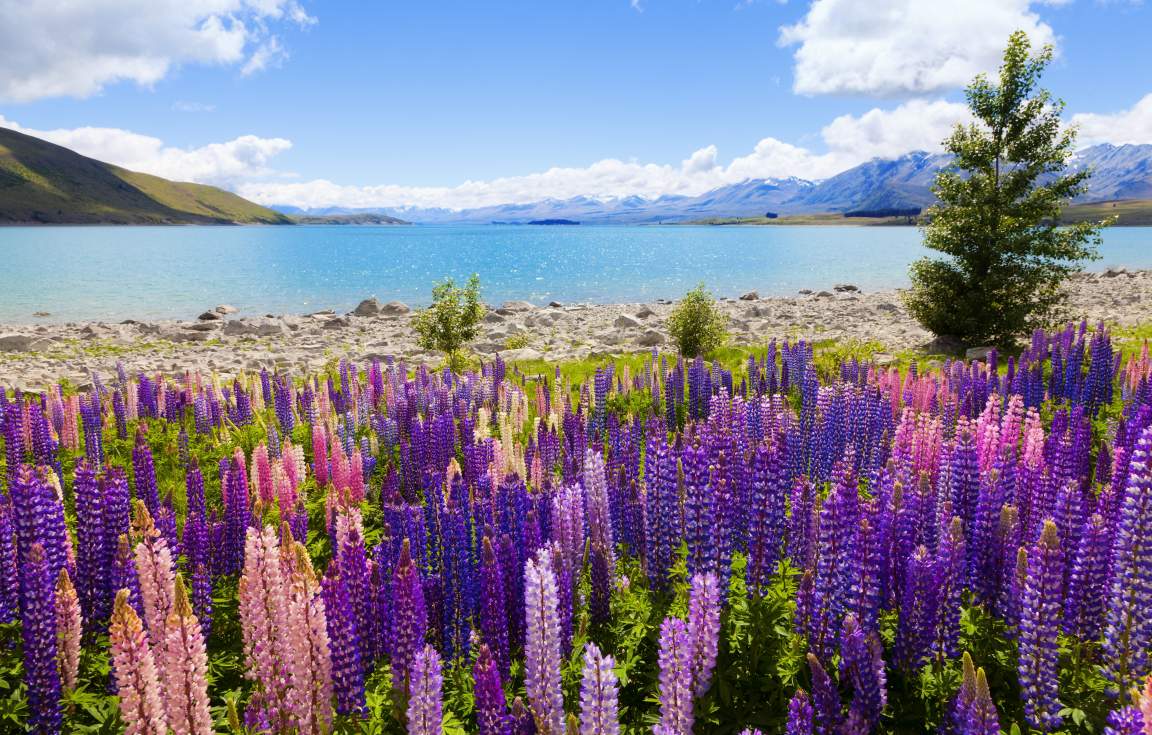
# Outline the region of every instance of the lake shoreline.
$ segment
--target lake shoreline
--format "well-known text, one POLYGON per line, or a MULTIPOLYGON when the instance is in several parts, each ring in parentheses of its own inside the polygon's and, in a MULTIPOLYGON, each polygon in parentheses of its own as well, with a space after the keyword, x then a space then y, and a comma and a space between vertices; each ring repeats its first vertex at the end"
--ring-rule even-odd
MULTIPOLYGON (((302 315, 251 315, 206 305, 206 312, 181 320, 0 324, 0 385, 39 390, 62 378, 80 386, 89 382, 92 374, 111 376, 121 361, 128 372, 163 372, 177 375, 194 368, 226 378, 244 371, 285 369, 297 372, 318 370, 333 358, 346 357, 361 362, 395 356, 412 363, 439 364, 440 356, 418 348, 410 322, 414 312, 399 302, 381 304, 373 299, 347 314, 325 311, 302 315)), ((472 346, 477 355, 489 360, 499 353, 508 361, 544 360, 554 362, 658 349, 672 350, 664 323, 673 306, 670 301, 618 304, 561 304, 539 307, 520 300, 494 306, 485 318, 480 336, 472 346)), ((769 339, 848 340, 875 343, 879 351, 893 353, 925 347, 932 338, 903 309, 900 290, 865 292, 845 283, 836 290, 802 293, 789 297, 758 297, 754 294, 719 302, 730 319, 731 345, 765 345, 769 339)), ((1100 274, 1082 274, 1069 283, 1069 317, 1129 327, 1152 322, 1152 270, 1111 269, 1100 274)))

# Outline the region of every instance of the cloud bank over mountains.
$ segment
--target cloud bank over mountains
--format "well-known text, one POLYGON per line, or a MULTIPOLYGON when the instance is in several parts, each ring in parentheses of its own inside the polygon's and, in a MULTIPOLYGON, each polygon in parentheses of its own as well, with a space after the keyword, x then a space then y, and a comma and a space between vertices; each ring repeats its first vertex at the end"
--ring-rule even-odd
MULTIPOLYGON (((191 147, 175 146, 146 133, 116 128, 88 127, 34 130, 0 115, 0 124, 46 139, 97 159, 173 179, 225 186, 256 202, 310 208, 434 207, 463 209, 583 196, 600 199, 698 194, 749 179, 824 179, 874 158, 895 158, 911 151, 936 152, 954 124, 970 120, 966 106, 945 96, 981 73, 997 69, 1004 40, 1013 29, 1024 28, 1036 44, 1060 42, 1035 9, 1065 0, 968 0, 948 4, 918 0, 813 0, 796 23, 779 28, 777 43, 795 49, 793 90, 800 95, 855 95, 892 100, 865 112, 834 117, 821 128, 816 142, 802 145, 767 136, 745 152, 721 151, 705 138, 679 162, 652 162, 609 157, 582 167, 554 167, 534 172, 442 186, 350 185, 323 179, 302 180, 275 164, 294 145, 288 138, 251 134, 191 147)), ((0 0, 0 45, 8 61, 0 65, 0 100, 24 101, 57 96, 89 96, 120 80, 150 86, 186 64, 221 65, 246 75, 277 64, 285 57, 284 32, 316 23, 297 0, 91 0, 76 4, 0 0)), ((1152 143, 1152 96, 1150 92, 1127 110, 1077 113, 1069 119, 1081 128, 1081 143, 1152 143)), ((211 105, 181 101, 173 108, 186 112, 212 110, 211 105)))

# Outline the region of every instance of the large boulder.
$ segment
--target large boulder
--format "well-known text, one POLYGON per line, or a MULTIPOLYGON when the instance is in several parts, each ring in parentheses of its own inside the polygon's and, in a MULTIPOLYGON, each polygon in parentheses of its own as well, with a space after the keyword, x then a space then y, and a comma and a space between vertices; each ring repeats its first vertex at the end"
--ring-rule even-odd
POLYGON ((757 291, 753 290, 740 295, 739 299, 743 301, 754 301, 759 300, 760 297, 757 291))
POLYGON ((216 321, 224 319, 224 315, 213 310, 209 310, 202 313, 198 316, 198 320, 203 321, 216 321))
POLYGON ((664 344, 666 340, 665 336, 660 332, 654 329, 647 329, 637 340, 637 344, 644 346, 656 346, 664 344))
POLYGON ((227 304, 222 304, 215 307, 215 311, 219 314, 224 315, 232 314, 238 312, 237 307, 227 304))
POLYGON ((525 312, 534 310, 536 307, 528 301, 506 301, 501 306, 501 310, 512 312, 525 312))
POLYGON ((0 352, 25 352, 30 351, 32 344, 36 341, 36 337, 28 335, 5 335, 0 337, 0 352))
POLYGON ((390 301, 382 306, 379 313, 385 316, 400 316, 405 315, 411 312, 411 308, 405 303, 398 301, 390 301))
POLYGON ((636 318, 626 314, 622 314, 616 318, 613 323, 616 328, 627 328, 629 329, 641 326, 641 322, 636 318))
POLYGON ((360 302, 352 312, 354 316, 369 317, 377 316, 381 313, 382 307, 379 301, 374 297, 370 297, 360 302))
POLYGON ((851 284, 842 283, 833 285, 833 291, 840 293, 845 293, 858 292, 859 288, 855 285, 851 284))

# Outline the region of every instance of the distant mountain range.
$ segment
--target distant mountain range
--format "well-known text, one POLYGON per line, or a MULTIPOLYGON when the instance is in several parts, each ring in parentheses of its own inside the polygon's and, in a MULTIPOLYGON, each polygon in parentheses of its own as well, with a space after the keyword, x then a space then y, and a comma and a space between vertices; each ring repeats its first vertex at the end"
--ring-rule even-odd
POLYGON ((225 190, 200 184, 174 182, 160 177, 131 171, 78 154, 66 148, 5 128, 0 128, 0 224, 288 224, 292 221, 283 214, 253 203, 225 190))
MULTIPOLYGON (((708 219, 764 216, 768 212, 789 215, 926 207, 935 201, 931 189, 936 173, 952 161, 949 155, 913 152, 894 159, 873 159, 820 182, 795 178, 777 179, 752 179, 714 189, 698 196, 666 195, 652 200, 636 196, 611 199, 599 199, 583 196, 563 200, 547 199, 525 204, 509 204, 462 210, 411 207, 364 210, 337 208, 307 210, 308 215, 346 215, 375 212, 418 223, 480 223, 502 222, 525 223, 533 220, 570 219, 586 224, 629 224, 674 223, 708 219)), ((1076 200, 1081 203, 1130 199, 1152 199, 1152 144, 1116 146, 1102 143, 1077 152, 1071 167, 1093 169, 1088 193, 1076 200)), ((279 211, 292 214, 305 214, 299 208, 272 206, 279 211)))

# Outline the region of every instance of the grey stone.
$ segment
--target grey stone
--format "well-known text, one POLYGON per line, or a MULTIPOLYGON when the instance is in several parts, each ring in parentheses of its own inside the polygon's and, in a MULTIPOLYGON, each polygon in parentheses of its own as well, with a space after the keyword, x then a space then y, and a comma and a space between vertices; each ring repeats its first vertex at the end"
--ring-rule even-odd
POLYGON ((357 316, 368 317, 378 316, 382 309, 380 302, 374 297, 362 300, 351 313, 357 316))
POLYGON ((26 352, 30 350, 32 344, 38 338, 28 335, 6 335, 0 337, 0 352, 26 352))
POLYGON ((222 304, 215 307, 215 311, 220 314, 224 315, 231 314, 238 312, 237 307, 227 304, 222 304))
POLYGON ((754 301, 759 300, 760 296, 755 290, 742 294, 739 298, 740 300, 745 301, 754 301))
POLYGON ((995 348, 991 346, 980 346, 976 347, 970 348, 965 351, 965 359, 970 361, 975 360, 987 360, 989 353, 995 348))
POLYGON ((37 311, 33 313, 33 317, 38 317, 42 318, 51 316, 51 313, 46 311, 37 311))
POLYGON ((881 302, 875 306, 876 310, 884 312, 891 313, 897 312, 900 308, 896 305, 888 302, 881 302))
POLYGON ((666 339, 662 333, 654 329, 647 329, 637 340, 637 344, 644 346, 656 346, 664 344, 666 339))
POLYGON ((814 292, 810 289, 801 289, 797 292, 802 295, 809 295, 813 293, 814 292))
POLYGON ((964 349, 963 342, 957 337, 950 335, 939 335, 921 347, 922 351, 930 354, 959 355, 963 353, 964 349))
POLYGON ((615 319, 613 323, 615 327, 622 328, 635 328, 641 326, 641 322, 634 317, 624 314, 622 314, 615 319))
POLYGON ((352 325, 349 317, 345 316, 336 316, 338 317, 333 317, 324 322, 323 328, 327 330, 346 328, 352 325))
POLYGON ((391 301, 386 303, 381 307, 380 314, 387 316, 400 316, 405 315, 411 312, 411 308, 405 303, 398 301, 391 301))
POLYGON ((506 350, 500 353, 503 360, 507 362, 518 362, 542 360, 544 356, 538 350, 528 347, 511 350, 506 350))
POLYGON ((207 311, 202 313, 198 316, 198 320, 203 321, 215 321, 224 319, 223 315, 214 311, 207 311))
POLYGON ((1109 267, 1099 275, 1104 278, 1114 278, 1123 275, 1127 275, 1128 273, 1127 269, 1123 267, 1109 267))
POLYGON ((839 293, 858 292, 860 289, 856 286, 852 284, 840 283, 842 284, 836 284, 833 286, 833 290, 839 293))
POLYGON ((548 306, 554 308, 560 308, 564 306, 562 302, 554 300, 549 302, 548 306))
POLYGON ((896 357, 893 355, 885 353, 875 353, 872 358, 873 363, 879 366, 887 366, 896 362, 896 357))
POLYGON ((826 291, 820 291, 815 294, 816 298, 829 298, 833 297, 833 293, 826 291))
POLYGON ((639 319, 647 319, 653 316, 655 316, 655 312, 647 306, 643 306, 637 311, 635 316, 639 319))
POLYGON ((215 331, 221 328, 221 323, 216 321, 207 321, 203 322, 199 322, 188 325, 186 329, 195 331, 206 332, 215 331))
POLYGON ((531 311, 537 308, 532 304, 525 301, 506 301, 501 305, 501 309, 513 312, 522 312, 531 311))

